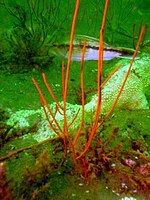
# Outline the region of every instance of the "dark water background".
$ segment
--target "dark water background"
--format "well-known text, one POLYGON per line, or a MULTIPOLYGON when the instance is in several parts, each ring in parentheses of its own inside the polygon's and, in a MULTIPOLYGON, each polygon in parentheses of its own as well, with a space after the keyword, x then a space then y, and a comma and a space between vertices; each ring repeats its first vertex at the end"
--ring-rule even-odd
MULTIPOLYGON (((150 25, 150 4, 149 0, 124 0, 118 1, 117 0, 110 1, 107 16, 107 20, 105 30, 105 42, 107 42, 111 45, 120 45, 133 47, 133 26, 136 25, 135 35, 137 38, 139 31, 140 27, 140 23, 146 24, 150 25)), ((74 8, 75 4, 75 0, 56 0, 58 1, 50 0, 46 0, 40 1, 38 10, 39 9, 38 13, 43 15, 46 18, 42 18, 49 21, 46 22, 50 25, 49 35, 56 31, 54 39, 55 42, 63 42, 62 39, 64 36, 68 36, 70 32, 74 8), (49 15, 49 19, 45 16, 49 15)), ((101 25, 101 21, 103 13, 104 0, 81 0, 79 12, 76 29, 76 34, 83 34, 93 36, 99 38, 99 29, 101 25)), ((9 14, 6 10, 3 5, 0 5, 0 9, 1 17, 0 22, 1 34, 4 30, 6 31, 11 28, 14 27, 14 23, 18 24, 17 18, 9 14)), ((29 2, 34 4, 37 1, 29 1, 25 0, 19 1, 5 0, 7 7, 7 9, 14 10, 14 7, 19 5, 24 8, 27 12, 28 16, 28 25, 30 25, 31 21, 30 11, 29 6, 29 2)), ((147 33, 146 38, 149 39, 150 32, 148 29, 147 33)))

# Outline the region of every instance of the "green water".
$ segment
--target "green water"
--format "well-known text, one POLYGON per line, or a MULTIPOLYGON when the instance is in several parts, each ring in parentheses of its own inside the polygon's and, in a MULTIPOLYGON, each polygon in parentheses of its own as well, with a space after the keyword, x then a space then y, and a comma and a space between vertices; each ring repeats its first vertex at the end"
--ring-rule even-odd
MULTIPOLYGON (((134 23, 136 26, 135 36, 137 37, 139 32, 140 23, 147 24, 149 25, 149 15, 150 5, 149 1, 137 0, 121 0, 120 2, 116 1, 110 1, 107 16, 107 20, 105 28, 105 42, 109 41, 110 45, 116 45, 120 44, 130 46, 132 45, 133 35, 132 35, 134 23)), ((45 0, 43 4, 40 0, 38 11, 36 6, 35 11, 40 15, 42 11, 43 16, 43 20, 48 20, 48 22, 44 22, 50 26, 50 33, 51 33, 58 29, 58 32, 56 32, 57 37, 62 41, 62 38, 70 33, 71 24, 72 20, 75 3, 75 0, 69 1, 58 0, 58 1, 49 0, 45 0)), ((88 35, 93 36, 99 38, 99 31, 101 24, 102 15, 103 15, 104 0, 94 0, 92 1, 88 0, 81 0, 80 7, 77 21, 76 32, 78 34, 88 35)), ((19 0, 14 2, 10 0, 5 0, 7 6, 10 10, 9 14, 2 4, 0 8, 1 10, 1 31, 6 30, 14 26, 14 21, 17 25, 19 21, 18 19, 10 14, 19 12, 15 7, 19 5, 21 8, 25 9, 27 16, 27 24, 31 26, 31 20, 30 11, 31 6, 35 6, 36 1, 32 1, 28 4, 29 1, 24 0, 20 1, 19 0)), ((147 40, 149 35, 150 31, 148 29, 147 36, 147 40)), ((37 22, 37 19, 33 18, 34 23, 37 22)))

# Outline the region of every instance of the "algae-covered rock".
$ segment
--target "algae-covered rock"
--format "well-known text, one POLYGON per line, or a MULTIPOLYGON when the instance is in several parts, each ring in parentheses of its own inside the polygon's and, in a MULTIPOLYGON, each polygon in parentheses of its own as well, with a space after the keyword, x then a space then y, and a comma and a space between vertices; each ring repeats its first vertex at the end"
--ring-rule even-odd
MULTIPOLYGON (((134 61, 134 62, 130 73, 122 93, 117 103, 116 107, 119 109, 127 109, 132 110, 143 109, 147 109, 149 108, 148 101, 145 95, 145 92, 150 85, 150 76, 149 78, 150 70, 150 59, 149 57, 145 57, 134 61)), ((129 67, 129 60, 122 60, 122 61, 117 64, 117 65, 121 65, 121 68, 111 77, 102 90, 102 103, 101 112, 103 113, 107 113, 110 109, 120 89, 125 77, 127 71, 129 67)), ((96 103, 97 99, 97 95, 95 95, 92 99, 85 107, 86 110, 90 112, 90 110, 94 110, 95 108, 96 103)))
MULTIPOLYGON (((132 67, 132 69, 122 93, 116 106, 117 109, 135 110, 144 109, 148 109, 149 107, 147 99, 145 95, 145 91, 150 85, 150 80, 149 76, 150 72, 150 58, 146 57, 135 61, 132 67)), ((7 124, 16 128, 23 128, 35 125, 37 126, 36 132, 33 136, 38 142, 43 140, 47 138, 56 136, 56 135, 50 126, 46 118, 43 108, 36 110, 22 110, 12 114, 11 115, 10 119, 7 120, 7 124)), ((117 71, 105 85, 102 91, 102 104, 101 113, 103 114, 107 113, 110 109, 116 97, 124 79, 129 66, 129 61, 124 60, 119 63, 122 67, 117 71)), ((77 130, 78 127, 81 121, 81 113, 82 109, 81 105, 73 105, 67 102, 66 107, 66 112, 68 124, 70 124, 73 120, 73 122, 69 129, 72 133, 72 130, 77 130)), ((85 123, 90 123, 94 115, 93 114, 95 111, 97 103, 97 95, 95 95, 90 102, 85 105, 84 114, 84 118, 85 123)), ((55 115, 55 117, 59 124, 63 131, 63 124, 64 120, 61 110, 56 112, 56 104, 54 103, 50 105, 50 108, 55 115)), ((57 125, 53 122, 56 131, 59 131, 57 125)), ((60 104, 63 108, 63 102, 60 102, 60 104)), ((51 121, 53 119, 49 116, 51 121)))
MULTIPOLYGON (((18 131, 18 128, 20 131, 28 128, 29 127, 35 127, 36 125, 36 132, 34 132, 33 133, 31 128, 31 130, 28 134, 32 133, 32 138, 39 142, 44 140, 48 138, 51 138, 56 136, 56 133, 54 132, 46 118, 43 108, 39 108, 41 109, 33 110, 21 110, 14 113, 10 113, 10 117, 7 121, 6 123, 8 126, 12 126, 14 130, 18 131)), ((74 105, 67 103, 66 116, 67 114, 68 123, 71 123, 75 116, 76 120, 75 123, 72 124, 71 128, 72 130, 78 127, 80 120, 80 118, 81 116, 79 111, 80 111, 81 106, 77 105, 74 105), (79 113, 78 115, 75 114, 79 113)), ((63 116, 58 110, 55 115, 55 119, 58 121, 59 125, 62 129, 63 131, 63 116)), ((55 113, 56 105, 54 102, 53 104, 49 105, 53 113, 55 113)), ((56 131, 60 132, 55 124, 55 122, 53 122, 54 127, 56 131)), ((51 121, 53 120, 51 116, 48 113, 49 117, 50 122, 51 121)), ((60 102, 60 105, 63 105, 63 102, 60 102)), ((23 138, 26 137, 25 135, 23 138)))

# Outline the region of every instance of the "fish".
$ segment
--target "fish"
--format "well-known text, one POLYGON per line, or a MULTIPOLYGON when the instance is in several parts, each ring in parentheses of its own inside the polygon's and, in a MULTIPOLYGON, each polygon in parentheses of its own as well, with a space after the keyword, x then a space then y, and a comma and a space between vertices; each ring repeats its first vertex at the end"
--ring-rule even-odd
MULTIPOLYGON (((86 49, 84 59, 85 61, 92 60, 98 60, 99 46, 99 40, 96 38, 84 35, 76 35, 74 38, 73 44, 73 48, 71 60, 74 61, 80 61, 81 59, 83 44, 84 41, 86 41, 86 49)), ((104 43, 103 58, 103 60, 111 60, 115 58, 126 58, 131 59, 134 52, 134 49, 129 48, 117 47, 113 47, 109 45, 106 43, 104 43)), ((65 39, 63 44, 53 44, 53 46, 49 49, 51 49, 51 53, 57 56, 62 57, 67 59, 68 57, 69 46, 69 42, 66 42, 65 39)))

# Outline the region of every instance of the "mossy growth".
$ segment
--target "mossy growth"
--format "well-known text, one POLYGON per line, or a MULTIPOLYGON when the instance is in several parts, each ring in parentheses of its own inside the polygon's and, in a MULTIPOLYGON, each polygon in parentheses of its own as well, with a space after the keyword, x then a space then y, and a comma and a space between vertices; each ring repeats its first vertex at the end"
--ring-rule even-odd
MULTIPOLYGON (((72 183, 72 187, 79 187, 75 184, 82 182, 90 188, 92 183, 101 179, 112 189, 121 193, 133 195, 133 191, 138 187, 138 196, 145 192, 146 196, 148 193, 146 190, 149 185, 148 181, 144 182, 149 175, 148 173, 149 167, 149 155, 148 157, 149 148, 147 142, 147 137, 149 137, 148 118, 148 110, 138 111, 116 110, 98 130, 90 148, 89 149, 85 158, 80 159, 78 162, 78 169, 76 172, 72 159, 72 155, 71 151, 67 151, 67 155, 65 152, 64 144, 62 140, 58 138, 51 138, 39 143, 33 139, 34 132, 31 134, 27 133, 23 136, 15 137, 15 136, 4 144, 0 152, 1 158, 4 158, 6 154, 13 155, 5 159, 6 174, 5 181, 7 184, 9 190, 15 199, 60 199, 64 194, 67 187, 68 189, 70 181, 72 183), (121 187, 122 181, 123 180, 130 190, 121 187), (119 175, 115 179, 115 176, 118 171, 119 175), (114 178, 118 184, 113 183, 114 178), (114 177, 113 181, 110 176, 114 177), (144 187, 140 186, 144 183, 144 187), (21 148, 21 151, 17 151, 21 148)), ((83 146, 85 145, 91 132, 91 124, 86 123, 82 131, 81 136, 77 144, 79 151, 82 151, 83 146)), ((82 191, 80 187, 78 191, 82 191)), ((69 195, 67 199, 71 198, 69 195)))

